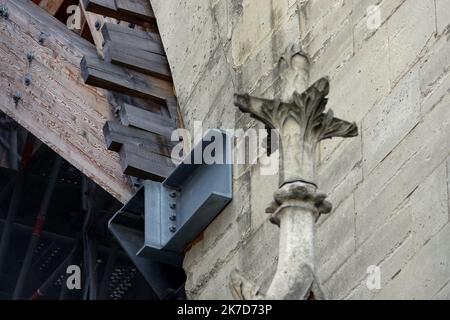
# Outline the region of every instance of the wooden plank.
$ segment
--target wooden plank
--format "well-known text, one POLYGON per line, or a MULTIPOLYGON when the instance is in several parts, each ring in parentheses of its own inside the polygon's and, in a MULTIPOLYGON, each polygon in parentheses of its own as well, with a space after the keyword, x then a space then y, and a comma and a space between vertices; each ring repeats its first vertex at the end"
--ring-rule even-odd
POLYGON ((124 45, 119 42, 106 42, 104 49, 104 59, 114 64, 128 68, 139 72, 157 77, 166 80, 171 81, 172 79, 170 68, 166 57, 158 54, 138 49, 133 46, 128 46, 124 45))
POLYGON ((127 95, 122 94, 117 92, 108 91, 107 97, 110 104, 116 111, 116 116, 119 117, 119 112, 122 107, 125 103, 130 104, 145 110, 157 113, 160 113, 169 117, 170 117, 169 113, 165 110, 165 106, 163 104, 154 102, 154 101, 148 99, 144 99, 127 95))
POLYGON ((139 147, 129 144, 124 144, 120 151, 120 156, 124 174, 136 177, 143 179, 147 179, 157 181, 162 181, 170 175, 175 166, 169 157, 167 157, 154 153, 143 147, 139 147))
POLYGON ((163 102, 168 98, 173 97, 173 87, 170 82, 151 76, 142 74, 125 68, 120 66, 114 65, 99 59, 99 57, 85 56, 80 63, 82 76, 86 84, 92 85, 101 88, 139 97, 152 99, 155 101, 163 102))
POLYGON ((82 1, 80 1, 80 5, 81 13, 85 20, 89 29, 98 53, 100 57, 103 57, 103 45, 104 41, 103 36, 101 32, 101 26, 104 22, 103 16, 92 13, 86 11, 82 1))
POLYGON ((120 25, 112 23, 105 23, 102 28, 102 34, 105 40, 105 41, 109 41, 121 43, 124 46, 128 46, 137 49, 155 53, 165 56, 165 51, 159 34, 149 31, 138 30, 137 28, 133 29, 120 25))
POLYGON ((119 152, 123 144, 131 144, 140 147, 145 146, 149 151, 169 157, 170 157, 170 151, 172 148, 173 143, 168 143, 167 139, 159 135, 156 135, 145 131, 130 127, 124 126, 117 121, 108 121, 105 125, 103 130, 107 147, 111 151, 119 152))
POLYGON ((170 140, 171 135, 173 130, 175 129, 175 125, 174 121, 168 118, 161 115, 144 110, 128 104, 124 104, 120 111, 120 118, 123 125, 135 127, 150 132, 163 136, 170 140))
POLYGON ((113 119, 112 111, 103 91, 84 85, 79 75, 79 65, 83 55, 97 57, 95 47, 72 31, 59 21, 28 0, 8 1, 10 15, 8 20, 3 19, 0 24, 0 55, 2 59, 0 65, 0 109, 7 114, 69 162, 119 200, 125 202, 132 196, 133 192, 123 175, 119 157, 116 153, 107 150, 104 145, 103 127, 106 121, 113 119), (25 74, 30 74, 32 78, 31 84, 25 87, 23 83, 25 74), (30 51, 34 52, 35 59, 29 64, 25 53, 30 51), (20 92, 22 96, 16 106, 12 98, 15 92, 20 92), (38 41, 41 31, 47 32, 42 46, 38 41))
POLYGON ((139 20, 151 22, 155 20, 155 16, 153 11, 150 5, 150 1, 146 0, 115 0, 117 10, 119 13, 139 20))
MULTIPOLYGON (((141 7, 145 6, 148 2, 148 8, 141 12, 135 11, 137 7, 133 7, 132 3, 124 4, 119 1, 115 0, 81 0, 83 3, 87 11, 114 18, 118 20, 122 20, 135 23, 140 25, 146 22, 153 24, 156 24, 155 18, 149 2, 145 0, 141 0, 142 4, 141 7), (120 3, 120 9, 117 7, 116 2, 120 3)), ((134 4, 136 6, 138 4, 134 4)))
POLYGON ((39 4, 39 6, 54 16, 58 11, 62 4, 63 4, 64 0, 42 0, 39 4))

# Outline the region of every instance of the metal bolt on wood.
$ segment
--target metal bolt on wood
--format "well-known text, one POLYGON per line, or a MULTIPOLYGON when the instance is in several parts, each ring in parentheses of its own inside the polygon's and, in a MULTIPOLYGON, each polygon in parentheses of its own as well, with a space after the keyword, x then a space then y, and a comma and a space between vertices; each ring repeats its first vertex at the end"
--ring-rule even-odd
POLYGON ((24 82, 25 85, 28 86, 30 85, 32 80, 32 76, 28 74, 29 75, 26 75, 24 82))
POLYGON ((9 17, 9 13, 8 8, 4 5, 0 5, 0 17, 2 17, 7 20, 9 17))
POLYGON ((26 56, 29 63, 30 63, 34 60, 34 56, 33 52, 28 52, 26 56))
POLYGON ((45 33, 43 32, 41 32, 38 39, 39 43, 42 45, 44 44, 46 37, 45 33))
POLYGON ((13 96, 13 99, 16 105, 18 104, 22 97, 21 93, 17 91, 13 96))

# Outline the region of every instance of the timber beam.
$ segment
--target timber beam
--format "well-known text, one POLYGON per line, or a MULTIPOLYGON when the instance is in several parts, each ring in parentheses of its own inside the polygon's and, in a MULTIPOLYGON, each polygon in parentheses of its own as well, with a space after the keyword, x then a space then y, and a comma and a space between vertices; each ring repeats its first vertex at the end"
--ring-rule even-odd
POLYGON ((103 128, 106 122, 115 118, 103 90, 85 85, 80 75, 79 66, 83 57, 98 59, 95 47, 90 43, 71 31, 62 23, 28 0, 16 0, 6 2, 9 14, 8 19, 0 19, 0 54, 2 58, 0 69, 0 109, 103 188, 122 202, 126 202, 132 195, 132 190, 123 174, 118 154, 108 150, 104 145, 103 128), (26 57, 29 52, 33 53, 34 59, 30 62, 26 57), (31 81, 27 86, 23 80, 31 74, 31 81), (20 95, 20 99, 12 98, 20 95))

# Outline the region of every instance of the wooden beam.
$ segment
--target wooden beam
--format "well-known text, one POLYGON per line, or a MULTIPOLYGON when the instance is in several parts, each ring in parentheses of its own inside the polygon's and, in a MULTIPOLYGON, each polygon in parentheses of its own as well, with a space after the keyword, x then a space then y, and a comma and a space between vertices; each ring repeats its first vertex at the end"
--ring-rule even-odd
POLYGON ((145 0, 79 0, 82 1, 87 11, 114 18, 118 20, 122 20, 142 25, 144 23, 156 24, 155 17, 149 1, 145 0))
POLYGON ((133 46, 128 46, 124 45, 119 42, 109 42, 107 41, 104 48, 104 59, 114 64, 146 74, 154 76, 161 79, 171 81, 172 79, 170 68, 166 57, 159 54, 137 49, 133 46))
POLYGON ((98 55, 103 58, 103 48, 104 40, 103 36, 101 32, 101 27, 104 23, 104 17, 100 15, 86 11, 83 4, 83 1, 80 1, 80 6, 81 14, 84 18, 90 31, 93 40, 97 50, 98 55))
POLYGON ((167 141, 167 139, 161 136, 157 135, 135 128, 124 126, 117 121, 108 121, 105 125, 103 130, 107 147, 112 151, 119 152, 123 144, 129 144, 137 146, 145 146, 149 151, 169 157, 170 157, 170 151, 172 148, 173 143, 167 141))
POLYGON ((166 117, 156 113, 150 112, 134 106, 128 104, 124 104, 120 111, 120 116, 122 124, 126 126, 130 126, 134 127, 163 136, 170 140, 172 132, 176 127, 174 121, 166 117))
POLYGON ((146 0, 115 0, 117 10, 119 14, 123 14, 124 16, 128 16, 135 19, 150 22, 155 22, 155 16, 153 11, 150 5, 150 1, 146 0))
POLYGON ((139 147, 129 144, 124 144, 120 151, 120 157, 124 174, 136 177, 143 179, 147 179, 157 181, 162 181, 170 175, 175 166, 169 157, 167 157, 151 152, 147 147, 139 147))
POLYGON ((124 46, 132 47, 137 49, 159 54, 165 56, 165 51, 160 37, 157 33, 149 31, 138 30, 137 28, 132 29, 124 26, 112 23, 105 23, 102 28, 102 34, 105 40, 105 41, 109 41, 121 43, 124 46))
POLYGON ((62 4, 63 4, 64 0, 42 0, 39 4, 39 6, 54 16, 58 11, 62 4))
POLYGON ((113 119, 112 111, 103 91, 84 85, 80 76, 79 65, 83 55, 98 58, 94 46, 71 31, 63 24, 28 0, 16 0, 7 2, 10 15, 8 20, 2 19, 0 23, 0 55, 2 59, 0 67, 0 109, 20 124, 90 178, 122 202, 126 202, 133 193, 122 173, 119 157, 116 153, 107 150, 104 145, 103 127, 106 121, 113 119), (24 78, 29 73, 32 78, 30 86, 24 86, 24 78), (34 52, 34 59, 30 64, 27 59, 26 52, 34 52), (16 105, 13 97, 16 92, 21 92, 21 97, 16 105), (39 42, 40 32, 45 32, 43 44, 39 42))
POLYGON ((98 57, 86 56, 82 60, 80 64, 83 78, 86 84, 92 85, 97 87, 143 98, 148 98, 158 102, 164 102, 165 100, 174 96, 172 83, 152 76, 142 74, 125 68, 120 66, 114 65, 99 59, 98 57))

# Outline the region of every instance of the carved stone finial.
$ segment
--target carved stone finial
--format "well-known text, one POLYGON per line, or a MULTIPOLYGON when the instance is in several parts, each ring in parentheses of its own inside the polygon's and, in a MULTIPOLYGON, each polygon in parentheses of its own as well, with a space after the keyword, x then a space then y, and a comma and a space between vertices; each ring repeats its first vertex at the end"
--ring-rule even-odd
POLYGON ((251 96, 247 94, 235 95, 235 105, 239 107, 242 112, 247 113, 259 120, 270 128, 279 130, 281 151, 280 186, 288 182, 299 181, 315 182, 315 151, 318 143, 322 140, 334 137, 352 137, 358 134, 356 124, 335 118, 332 111, 324 112, 328 101, 327 97, 329 90, 329 82, 327 78, 322 78, 316 82, 302 93, 293 90, 291 97, 285 101, 276 99, 270 100, 251 96))
POLYGON ((335 137, 354 137, 359 133, 355 124, 336 118, 331 110, 325 112, 329 90, 329 78, 321 78, 309 87, 309 58, 298 46, 292 45, 280 59, 278 66, 282 88, 278 98, 270 100, 243 94, 235 95, 235 104, 242 112, 247 113, 262 122, 269 128, 278 130, 280 141, 280 188, 274 193, 274 200, 266 212, 271 214, 271 221, 280 227, 279 258, 276 272, 271 284, 266 293, 261 293, 259 287, 247 280, 236 271, 230 275, 230 286, 233 296, 238 299, 320 299, 324 298, 314 272, 314 224, 320 214, 331 212, 331 204, 325 200, 327 195, 317 192, 315 159, 317 146, 320 141, 335 137))

